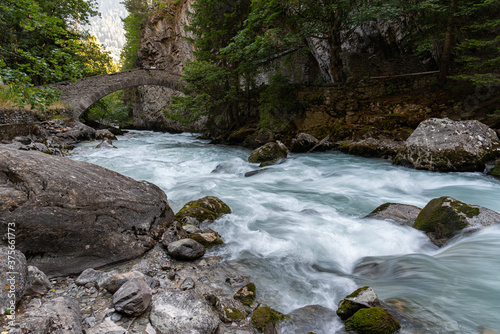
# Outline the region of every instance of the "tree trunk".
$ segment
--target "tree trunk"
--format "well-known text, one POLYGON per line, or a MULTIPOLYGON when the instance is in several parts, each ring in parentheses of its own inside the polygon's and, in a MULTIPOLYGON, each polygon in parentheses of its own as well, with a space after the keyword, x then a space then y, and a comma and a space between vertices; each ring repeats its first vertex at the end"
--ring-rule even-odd
POLYGON ((341 56, 341 47, 340 28, 339 15, 337 11, 331 25, 330 25, 328 34, 330 45, 330 69, 332 76, 334 82, 345 82, 346 78, 343 69, 343 64, 341 56))
POLYGON ((450 7, 450 16, 448 21, 447 26, 444 45, 442 54, 441 58, 441 62, 439 78, 440 83, 444 84, 446 81, 451 61, 451 56, 454 44, 455 36, 454 28, 455 20, 454 15, 457 9, 457 0, 451 0, 450 7))

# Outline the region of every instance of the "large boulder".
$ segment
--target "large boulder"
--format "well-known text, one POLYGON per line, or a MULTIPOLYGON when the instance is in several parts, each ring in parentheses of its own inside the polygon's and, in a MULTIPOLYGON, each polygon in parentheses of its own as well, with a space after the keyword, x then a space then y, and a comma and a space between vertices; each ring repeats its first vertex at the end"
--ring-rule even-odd
POLYGON ((248 160, 251 163, 260 163, 260 167, 276 164, 282 161, 287 157, 288 153, 288 149, 284 144, 279 141, 275 142, 270 142, 254 150, 249 157, 248 160))
POLYGON ((152 307, 150 315, 150 322, 159 334, 197 333, 210 334, 215 333, 220 322, 218 316, 205 301, 205 298, 194 290, 189 290, 183 291, 172 289, 168 289, 153 296, 152 307))
POLYGON ((67 275, 81 272, 87 268, 91 268, 138 257, 153 247, 167 227, 173 220, 173 213, 162 190, 150 183, 137 181, 101 167, 84 162, 79 162, 64 158, 50 156, 39 152, 29 152, 0 148, 0 193, 3 199, 0 221, 4 220, 5 224, 16 223, 16 247, 27 255, 28 263, 37 267, 49 276, 67 275))
POLYGON ((422 210, 418 216, 413 227, 423 231, 428 235, 432 242, 438 246, 443 246, 452 238, 460 233, 473 232, 490 225, 500 223, 500 214, 496 212, 480 206, 467 204, 450 197, 443 196, 430 201, 422 210))
POLYGON ((476 120, 470 121, 453 121, 449 119, 439 119, 433 118, 422 122, 407 140, 404 147, 395 158, 394 163, 415 168, 446 172, 451 171, 462 172, 481 171, 485 170, 485 163, 500 155, 500 142, 494 130, 476 120))
MULTIPOLYGON (((7 309, 14 310, 17 304, 23 295, 28 284, 28 266, 24 254, 14 249, 12 244, 11 247, 0 247, 0 281, 2 285, 0 291, 0 314, 5 314, 7 309)), ((3 230, 7 231, 7 227, 3 230)))
POLYGON ((365 217, 365 218, 394 221, 395 222, 402 225, 413 226, 413 225, 421 211, 421 209, 415 206, 395 203, 385 203, 378 207, 365 217))

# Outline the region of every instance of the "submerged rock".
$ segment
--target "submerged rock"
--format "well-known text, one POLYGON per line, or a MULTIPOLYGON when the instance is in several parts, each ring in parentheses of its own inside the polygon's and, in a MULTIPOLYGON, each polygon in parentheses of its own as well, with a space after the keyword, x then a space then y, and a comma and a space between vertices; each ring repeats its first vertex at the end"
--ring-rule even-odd
POLYGON ((483 228, 483 227, 495 224, 500 223, 500 214, 496 212, 480 206, 467 204, 450 197, 443 196, 430 201, 422 210, 413 226, 415 228, 424 231, 428 235, 432 242, 438 246, 443 246, 452 238, 462 232, 467 233, 473 232, 483 228))
POLYGON ((268 143, 254 150, 249 157, 248 160, 251 163, 260 163, 260 167, 263 167, 271 165, 276 164, 282 161, 286 158, 288 154, 288 150, 284 144, 279 141, 268 143))
POLYGON ((205 221, 213 221, 225 214, 231 213, 231 210, 228 205, 218 198, 213 196, 206 196, 206 197, 193 201, 186 203, 180 211, 175 215, 175 219, 179 222, 183 222, 186 217, 194 218, 199 224, 205 221))
POLYGON ((399 321, 386 310, 379 307, 373 307, 371 308, 365 308, 358 311, 346 321, 345 325, 346 331, 353 331, 359 334, 392 334, 401 328, 399 321))
POLYGON ((422 122, 407 140, 403 149, 394 160, 395 164, 414 167, 418 169, 426 169, 432 171, 451 172, 449 171, 461 172, 484 171, 486 162, 500 156, 500 142, 494 130, 476 120, 470 121, 453 121, 449 119, 439 119, 433 118, 422 122))
POLYGON ((335 311, 332 310, 319 305, 309 305, 295 310, 290 313, 288 318, 280 325, 281 333, 285 334, 302 333, 329 333, 334 325, 335 317, 335 311))
POLYGON ((385 203, 378 207, 365 217, 366 218, 395 221, 396 223, 409 226, 413 226, 413 225, 416 220, 422 209, 412 205, 408 205, 396 203, 385 203))
POLYGON ((0 220, 16 224, 16 248, 27 254, 28 264, 36 266, 49 276, 58 276, 79 273, 84 270, 138 257, 153 247, 173 219, 173 215, 163 191, 153 184, 146 182, 140 182, 101 167, 84 162, 75 161, 32 151, 28 152, 8 149, 0 147, 0 182, 7 209, 0 212, 0 220))
POLYGON ((111 140, 112 139, 107 138, 103 139, 101 143, 96 146, 96 149, 116 149, 117 147, 113 145, 113 144, 111 140))

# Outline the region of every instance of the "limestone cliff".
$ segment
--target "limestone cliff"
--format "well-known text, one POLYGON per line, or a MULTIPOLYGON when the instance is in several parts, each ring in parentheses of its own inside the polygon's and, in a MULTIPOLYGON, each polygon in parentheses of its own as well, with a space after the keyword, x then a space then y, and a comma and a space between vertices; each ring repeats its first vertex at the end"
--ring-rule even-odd
MULTIPOLYGON (((143 68, 150 68, 163 69, 180 74, 186 62, 193 59, 193 46, 189 39, 193 37, 184 28, 189 22, 189 13, 194 0, 184 0, 173 3, 167 0, 163 0, 156 10, 155 9, 143 26, 141 33, 141 38, 139 50, 139 65, 143 68)), ((132 99, 134 108, 134 123, 135 127, 175 132, 192 130, 193 131, 200 131, 200 126, 185 127, 165 117, 163 110, 169 108, 171 97, 180 94, 166 87, 152 86, 145 86, 137 89, 132 99)))

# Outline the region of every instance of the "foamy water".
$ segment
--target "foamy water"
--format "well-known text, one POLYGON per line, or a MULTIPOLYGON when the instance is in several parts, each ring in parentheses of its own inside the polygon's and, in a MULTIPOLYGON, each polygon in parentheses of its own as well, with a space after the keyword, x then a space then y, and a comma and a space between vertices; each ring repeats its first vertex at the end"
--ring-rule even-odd
MULTIPOLYGON (((73 159, 97 164, 139 180, 147 180, 165 190, 172 208, 176 213, 186 202, 209 195, 220 197, 234 212, 216 221, 213 226, 221 235, 226 244, 210 251, 210 255, 219 255, 257 284, 259 297, 272 307, 286 313, 303 306, 317 304, 336 310, 339 300, 359 286, 371 285, 387 305, 402 321, 403 333, 479 333, 485 329, 500 331, 500 227, 491 227, 439 250, 422 233, 411 228, 384 221, 362 218, 380 205, 389 201, 423 207, 431 199, 447 195, 470 204, 477 204, 500 212, 500 181, 479 173, 434 173, 414 170, 392 165, 386 161, 349 156, 338 152, 303 154, 294 154, 283 164, 269 167, 266 171, 248 178, 243 177, 246 172, 258 169, 257 165, 246 162, 251 150, 240 148, 210 145, 190 134, 167 134, 148 132, 138 132, 121 138, 113 143, 119 148, 114 150, 98 150, 93 148, 98 143, 83 143, 73 153, 73 159)), ((324 324, 323 333, 342 333, 342 324, 337 318, 324 324)))

